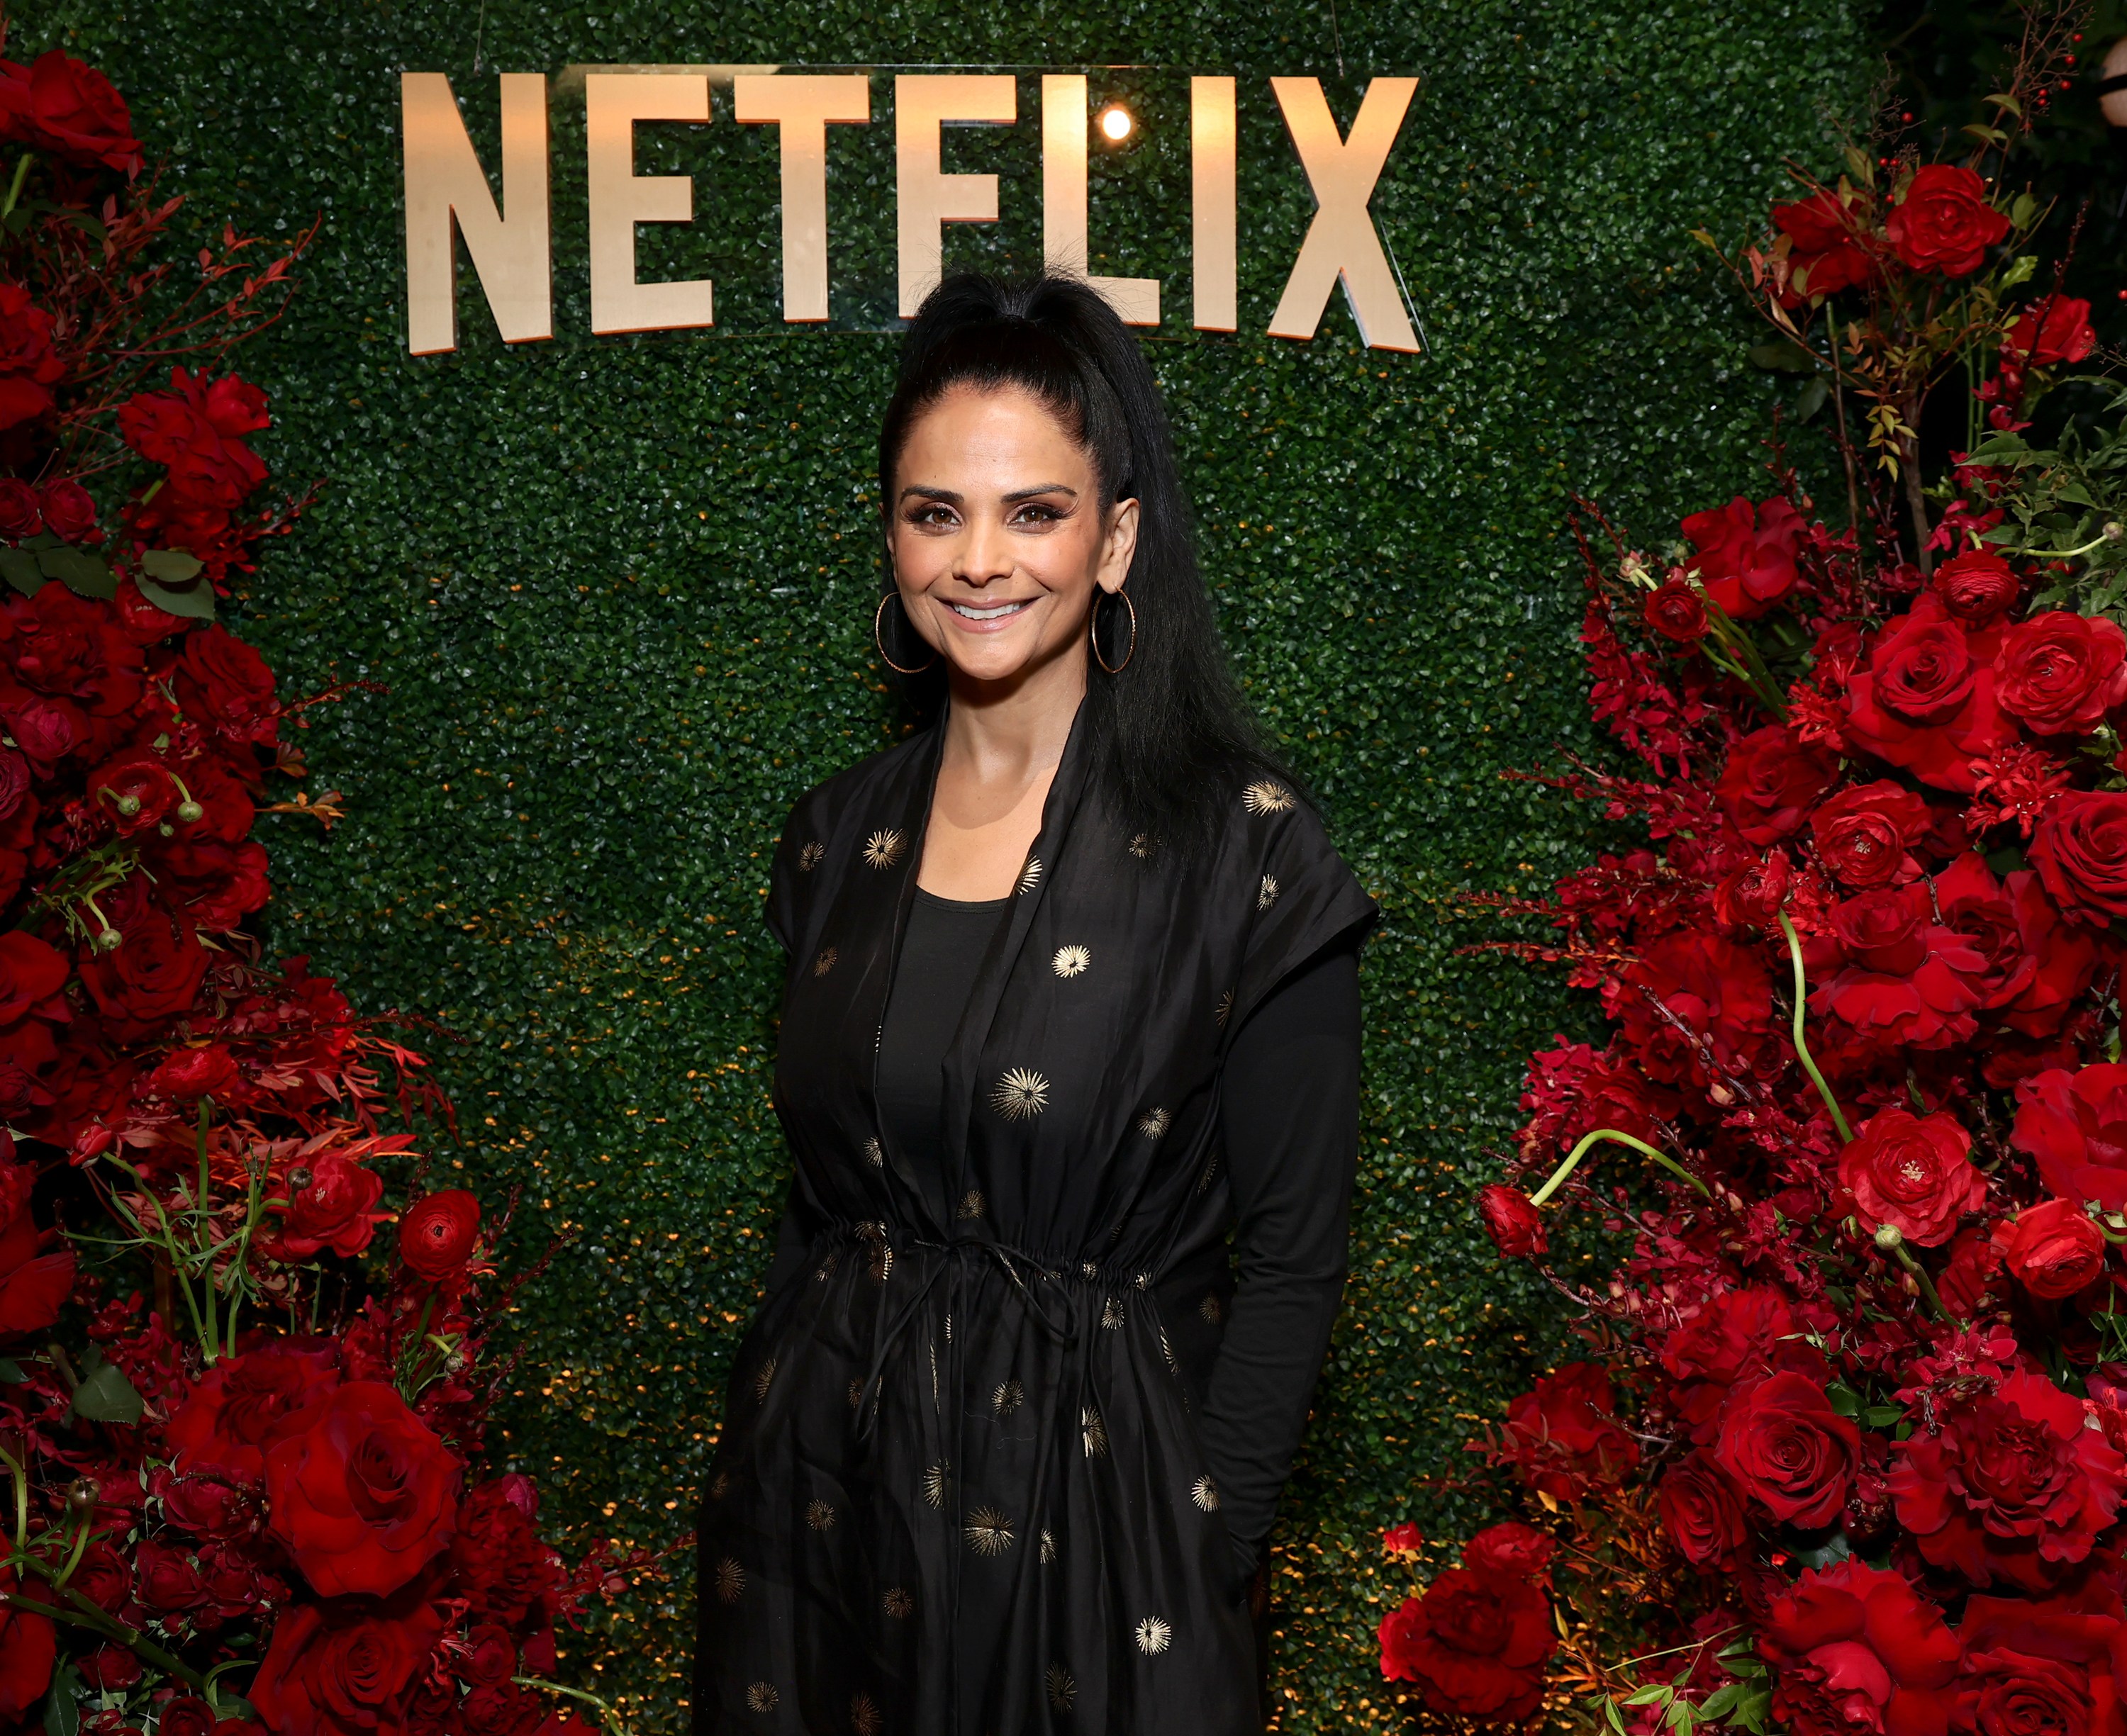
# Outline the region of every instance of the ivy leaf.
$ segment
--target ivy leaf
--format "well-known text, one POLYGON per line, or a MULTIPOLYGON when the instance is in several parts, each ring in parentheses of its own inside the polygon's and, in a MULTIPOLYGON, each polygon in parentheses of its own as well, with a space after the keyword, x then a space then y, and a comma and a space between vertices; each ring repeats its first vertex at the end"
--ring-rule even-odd
POLYGON ((72 1412, 87 1421, 128 1425, 138 1422, 144 1409, 143 1398, 116 1365, 106 1362, 86 1374, 73 1394, 72 1412))

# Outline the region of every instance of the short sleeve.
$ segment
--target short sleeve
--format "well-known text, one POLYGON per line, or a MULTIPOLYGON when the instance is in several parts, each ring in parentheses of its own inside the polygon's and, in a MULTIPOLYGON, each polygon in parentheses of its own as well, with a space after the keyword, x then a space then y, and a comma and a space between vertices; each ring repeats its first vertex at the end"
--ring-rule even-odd
POLYGON ((1254 908, 1226 1028, 1237 1031, 1264 997, 1334 944, 1358 944, 1378 920, 1379 909, 1330 843, 1319 816, 1278 784, 1262 783, 1248 785, 1243 796, 1246 846, 1241 855, 1253 883, 1254 908))

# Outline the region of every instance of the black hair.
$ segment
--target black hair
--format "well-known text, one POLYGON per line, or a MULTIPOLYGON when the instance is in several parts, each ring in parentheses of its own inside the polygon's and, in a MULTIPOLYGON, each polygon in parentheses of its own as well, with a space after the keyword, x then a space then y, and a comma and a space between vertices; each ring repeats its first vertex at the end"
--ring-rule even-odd
MULTIPOLYGON (((1196 556, 1193 529, 1159 389, 1137 342, 1106 300, 1082 281, 1053 276, 1014 282, 964 272, 946 278, 925 299, 903 338, 898 386, 883 417, 879 456, 883 530, 892 537, 897 463, 915 421, 954 386, 1019 387, 1051 409, 1093 462, 1105 508, 1129 497, 1140 503, 1137 543, 1125 588, 1135 608, 1135 646, 1118 674, 1091 665, 1084 719, 1094 780, 1117 818, 1190 856, 1209 848, 1219 836, 1235 798, 1234 776, 1262 773, 1295 783, 1267 748, 1230 674, 1196 556)), ((943 663, 935 659, 921 672, 899 679, 920 720, 935 718, 945 699, 943 663)), ((1120 657, 1127 622, 1111 631, 1104 622, 1101 645, 1111 660, 1120 657)), ((889 559, 884 587, 894 589, 889 559)))

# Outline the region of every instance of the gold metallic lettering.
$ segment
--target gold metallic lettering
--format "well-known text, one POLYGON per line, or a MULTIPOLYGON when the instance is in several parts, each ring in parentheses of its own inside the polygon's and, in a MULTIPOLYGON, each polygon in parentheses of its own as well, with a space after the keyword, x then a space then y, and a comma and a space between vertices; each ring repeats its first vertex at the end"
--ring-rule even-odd
POLYGON ((633 127, 637 121, 707 122, 710 117, 708 78, 685 73, 623 74, 593 73, 585 77, 591 327, 599 334, 704 327, 713 324, 713 285, 708 280, 643 284, 636 280, 636 225, 645 222, 690 222, 694 214, 691 177, 637 177, 633 172, 633 127))
POLYGON ((898 308, 901 317, 911 317, 942 274, 942 228, 945 222, 992 222, 997 220, 997 182, 995 174, 945 173, 941 168, 940 128, 948 122, 1010 124, 1016 119, 1015 80, 1008 74, 923 74, 898 76, 895 81, 898 308))
POLYGON ((1192 277, 1193 324, 1199 330, 1234 331, 1237 328, 1237 136, 1234 80, 1231 76, 1191 78, 1192 277))
POLYGON ((863 74, 763 76, 741 74, 734 79, 734 117, 739 123, 779 125, 782 218, 784 319, 787 322, 819 321, 830 317, 826 168, 827 132, 830 122, 868 123, 870 118, 869 81, 863 74))
POLYGON ((1159 324, 1159 280, 1090 275, 1087 205, 1087 80, 1082 74, 1055 74, 1042 78, 1043 237, 1045 269, 1052 273, 1081 277, 1106 300, 1124 323, 1142 327, 1159 324))

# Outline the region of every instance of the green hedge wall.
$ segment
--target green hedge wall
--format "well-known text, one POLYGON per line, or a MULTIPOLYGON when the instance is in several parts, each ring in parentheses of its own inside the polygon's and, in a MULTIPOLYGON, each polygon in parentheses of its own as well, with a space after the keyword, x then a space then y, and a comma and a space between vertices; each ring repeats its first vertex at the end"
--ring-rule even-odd
MULTIPOLYGON (((310 715, 315 787, 347 791, 353 817, 331 836, 277 819, 272 939, 345 979, 360 1003, 439 1019, 463 1040, 438 1045, 467 1138, 443 1157, 495 1199, 521 1184, 523 1255, 564 1229, 576 1237, 525 1302, 506 1443, 571 1534, 666 1541, 687 1528, 730 1354, 756 1298, 786 1168, 766 1100, 779 963, 757 916, 770 849, 788 802, 898 728, 871 659, 873 428, 889 381, 891 253, 890 87, 876 83, 873 127, 834 131, 836 329, 777 329, 775 130, 733 126, 645 128, 640 168, 697 176, 697 225, 646 244, 644 273, 717 278, 717 332, 595 340, 587 334, 580 101, 555 102, 557 340, 506 351, 476 296, 462 300, 462 350, 414 362, 403 351, 396 71, 448 71, 492 165, 496 72, 595 62, 972 63, 1161 68, 1093 74, 1095 95, 1127 94, 1145 124, 1128 152, 1095 154, 1095 269, 1165 275, 1169 322, 1156 344, 1229 641, 1256 702, 1319 793, 1343 848, 1388 913, 1366 966, 1369 1040, 1363 1190, 1348 1307, 1277 1546, 1277 1662, 1289 1730, 1374 1728, 1402 1716, 1376 1675, 1371 1629, 1405 1582, 1380 1556, 1379 1530, 1406 1516, 1450 1540, 1485 1511, 1485 1485, 1419 1490, 1422 1476, 1464 1477, 1461 1445, 1562 1347, 1556 1303, 1494 1261, 1466 1206, 1511 1123, 1523 1052, 1587 1017, 1555 984, 1459 948, 1474 932, 1450 916, 1458 887, 1532 887, 1584 855, 1588 819, 1498 774, 1585 740, 1565 509, 1579 488, 1660 539, 1680 513, 1756 484, 1766 382, 1744 362, 1750 333, 1686 231, 1737 229, 1779 183, 1782 156, 1825 157, 1825 112, 1850 102, 1867 72, 1860 35, 1841 0, 1406 0, 1318 7, 1204 0, 75 0, 21 9, 13 52, 60 44, 111 70, 198 224, 281 233, 324 217, 296 310, 244 364, 273 395, 278 475, 330 479, 324 500, 268 558, 233 611, 297 692, 349 676, 389 685, 310 715), (1317 73, 1347 125, 1369 75, 1412 72, 1425 81, 1374 202, 1433 348, 1418 358, 1363 352, 1339 297, 1311 345, 1187 330, 1186 72, 1241 75, 1244 321, 1261 332, 1312 209, 1264 78, 1317 73)), ((684 1563, 670 1584, 568 1646, 566 1669, 632 1696, 647 1732, 681 1730, 693 1592, 684 1563)), ((952 234, 947 258, 1029 266, 1039 250, 1037 125, 950 135, 950 165, 1001 173, 1004 224, 952 234)))

